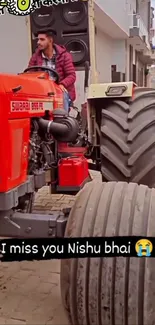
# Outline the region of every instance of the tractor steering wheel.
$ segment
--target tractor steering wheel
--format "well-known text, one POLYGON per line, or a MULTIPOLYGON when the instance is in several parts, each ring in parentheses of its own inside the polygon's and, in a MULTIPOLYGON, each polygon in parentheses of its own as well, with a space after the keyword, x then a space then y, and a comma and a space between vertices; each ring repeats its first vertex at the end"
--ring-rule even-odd
POLYGON ((55 70, 48 67, 40 66, 32 66, 27 68, 24 70, 24 74, 25 73, 32 70, 40 70, 47 71, 47 70, 53 74, 54 74, 54 78, 56 78, 55 82, 58 83, 59 83, 59 76, 57 72, 55 70))

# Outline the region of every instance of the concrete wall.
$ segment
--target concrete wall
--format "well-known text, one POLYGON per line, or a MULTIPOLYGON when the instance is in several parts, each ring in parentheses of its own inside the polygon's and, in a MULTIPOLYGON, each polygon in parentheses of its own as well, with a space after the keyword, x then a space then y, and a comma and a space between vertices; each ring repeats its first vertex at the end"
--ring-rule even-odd
POLYGON ((148 29, 148 14, 149 16, 148 7, 148 2, 141 2, 139 6, 139 13, 141 17, 146 28, 148 29))
POLYGON ((117 71, 124 73, 126 72, 126 49, 125 40, 113 40, 112 57, 112 64, 117 65, 117 71))
POLYGON ((5 13, 5 14, 0 16, 0 31, 1 47, 0 52, 1 56, 0 65, 0 73, 16 73, 21 72, 27 67, 28 61, 30 57, 28 32, 27 23, 27 18, 23 17, 19 17, 15 16, 5 13))
POLYGON ((103 33, 101 30, 97 29, 96 40, 96 59, 97 63, 98 81, 103 83, 104 82, 111 82, 111 65, 117 65, 117 71, 124 73, 126 72, 126 55, 125 40, 116 40, 103 33))
POLYGON ((148 73, 147 79, 148 87, 155 88, 155 66, 152 66, 149 70, 149 75, 148 73))
POLYGON ((111 68, 113 53, 112 54, 113 43, 113 39, 109 37, 98 29, 97 28, 96 41, 96 57, 97 67, 98 77, 98 81, 103 83, 104 82, 110 82, 111 80, 111 68))
POLYGON ((78 107, 80 111, 81 108, 81 105, 86 102, 86 95, 84 91, 84 86, 85 72, 83 71, 77 71, 76 74, 76 81, 75 85, 76 93, 76 99, 74 103, 74 105, 78 107))
POLYGON ((123 30, 127 33, 129 34, 129 26, 130 22, 129 13, 132 13, 134 9, 136 12, 136 0, 95 0, 96 4, 101 7, 103 11, 123 30))
POLYGON ((125 45, 127 46, 125 46, 126 50, 126 81, 129 81, 130 74, 129 71, 130 60, 129 45, 127 41, 125 45))
POLYGON ((125 1, 126 3, 126 11, 129 13, 133 13, 134 10, 136 13, 136 0, 127 0, 125 1))

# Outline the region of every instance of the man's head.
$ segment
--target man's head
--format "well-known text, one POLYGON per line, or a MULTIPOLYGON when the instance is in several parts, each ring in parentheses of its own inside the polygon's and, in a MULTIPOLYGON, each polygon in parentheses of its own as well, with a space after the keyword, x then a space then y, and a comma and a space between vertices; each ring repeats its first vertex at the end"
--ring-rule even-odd
POLYGON ((53 31, 49 30, 45 30, 47 31, 38 31, 37 35, 36 35, 38 40, 37 43, 39 49, 43 51, 46 51, 50 49, 53 45, 53 31))

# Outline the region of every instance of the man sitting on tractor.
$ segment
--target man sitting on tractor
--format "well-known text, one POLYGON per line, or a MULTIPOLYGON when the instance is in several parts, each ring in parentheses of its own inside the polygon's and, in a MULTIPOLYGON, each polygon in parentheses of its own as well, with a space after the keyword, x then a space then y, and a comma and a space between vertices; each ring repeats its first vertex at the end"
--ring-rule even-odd
MULTIPOLYGON (((35 35, 38 39, 38 47, 35 52, 30 59, 28 67, 35 66, 46 66, 51 69, 56 70, 59 75, 60 86, 64 93, 64 107, 68 112, 70 106, 72 106, 74 101, 76 97, 75 90, 75 86, 76 76, 75 69, 73 64, 72 57, 67 51, 64 46, 58 45, 54 43, 54 34, 52 30, 41 30, 35 35)), ((54 80, 54 75, 50 77, 54 80)))

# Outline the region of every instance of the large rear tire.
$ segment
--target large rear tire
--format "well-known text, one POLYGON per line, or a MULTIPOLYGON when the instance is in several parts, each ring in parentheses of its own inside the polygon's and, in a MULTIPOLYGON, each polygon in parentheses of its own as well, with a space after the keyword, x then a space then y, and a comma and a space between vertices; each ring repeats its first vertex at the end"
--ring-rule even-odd
POLYGON ((150 187, 155 187, 155 89, 139 88, 135 88, 133 99, 128 103, 122 100, 114 100, 106 108, 102 110, 101 129, 101 169, 103 181, 120 181, 133 182, 146 185, 150 187))
MULTIPOLYGON (((76 325, 151 325, 155 324, 155 306, 154 302, 155 282, 155 259, 151 258, 132 258, 116 257, 114 258, 87 258, 63 260, 61 263, 61 283, 62 301, 68 317, 71 324, 76 325)), ((155 236, 154 218, 155 214, 155 189, 151 189, 146 186, 133 183, 111 182, 94 184, 93 182, 86 185, 83 190, 79 192, 77 199, 71 211, 68 222, 65 235, 66 237, 127 236, 133 235, 138 236, 155 236)))

